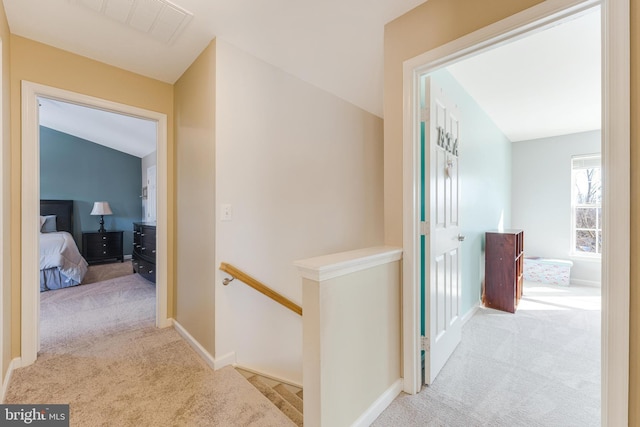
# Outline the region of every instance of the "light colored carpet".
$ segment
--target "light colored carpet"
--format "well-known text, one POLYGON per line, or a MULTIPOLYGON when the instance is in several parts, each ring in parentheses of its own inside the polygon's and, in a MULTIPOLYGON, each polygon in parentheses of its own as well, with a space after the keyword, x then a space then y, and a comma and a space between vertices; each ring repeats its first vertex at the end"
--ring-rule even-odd
POLYGON ((293 423, 230 366, 213 372, 173 328, 158 329, 154 327, 155 287, 137 274, 106 281, 43 293, 41 309, 42 335, 42 350, 35 364, 15 370, 4 403, 70 403, 71 426, 288 426, 293 423))
POLYGON ((104 281, 119 277, 133 274, 133 269, 131 260, 127 260, 123 262, 119 262, 90 265, 86 274, 82 281, 83 285, 104 281))
POLYGON ((463 327, 463 340, 432 385, 413 396, 404 394, 399 395, 372 425, 376 427, 393 426, 471 426, 583 427, 600 425, 600 296, 598 288, 571 286, 567 288, 526 283, 524 298, 515 314, 486 309, 482 309, 463 327))
MULTIPOLYGON (((98 340, 103 336, 122 331, 126 331, 153 326, 155 321, 155 286, 140 276, 130 272, 126 275, 105 281, 40 293, 40 339, 42 352, 66 352, 72 350, 74 346, 83 345, 87 342, 98 340)), ((110 264, 117 267, 122 264, 110 264)))

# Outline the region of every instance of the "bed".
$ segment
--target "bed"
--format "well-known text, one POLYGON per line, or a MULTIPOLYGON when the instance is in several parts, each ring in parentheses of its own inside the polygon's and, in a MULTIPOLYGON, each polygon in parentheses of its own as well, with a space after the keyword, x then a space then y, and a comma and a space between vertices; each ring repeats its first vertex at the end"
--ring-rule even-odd
POLYGON ((73 200, 40 200, 40 292, 79 285, 87 272, 88 264, 82 256, 72 235, 73 231, 73 200))

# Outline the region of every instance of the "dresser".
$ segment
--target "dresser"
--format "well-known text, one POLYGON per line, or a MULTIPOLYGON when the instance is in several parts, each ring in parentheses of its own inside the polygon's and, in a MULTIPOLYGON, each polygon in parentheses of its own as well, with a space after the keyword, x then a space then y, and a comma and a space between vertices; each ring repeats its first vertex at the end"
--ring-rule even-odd
POLYGON ((83 256, 88 264, 93 264, 110 261, 118 260, 122 263, 124 259, 123 252, 123 231, 107 231, 103 232, 82 232, 82 244, 83 256))
POLYGON ((132 259, 133 271, 155 284, 156 278, 156 227, 155 223, 150 223, 138 222, 133 224, 133 246, 132 259))
POLYGON ((524 258, 523 246, 524 242, 524 234, 522 230, 507 230, 486 233, 485 258, 485 276, 484 303, 486 307, 514 313, 522 295, 524 258))

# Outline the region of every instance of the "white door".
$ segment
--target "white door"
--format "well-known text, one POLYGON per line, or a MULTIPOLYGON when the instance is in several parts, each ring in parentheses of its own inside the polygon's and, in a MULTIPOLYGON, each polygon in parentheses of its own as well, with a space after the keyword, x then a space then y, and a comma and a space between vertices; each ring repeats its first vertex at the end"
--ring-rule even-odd
POLYGON ((146 216, 145 221, 151 222, 156 221, 156 186, 157 188, 156 179, 156 174, 157 168, 155 164, 147 169, 147 193, 146 216))
POLYGON ((431 78, 425 78, 425 108, 422 115, 424 123, 421 127, 424 138, 422 153, 423 183, 422 187, 423 207, 423 232, 422 271, 424 307, 423 316, 425 383, 431 384, 461 340, 461 327, 460 310, 461 294, 460 253, 462 237, 459 233, 459 165, 458 158, 460 135, 460 122, 456 105, 447 99, 441 88, 435 86, 431 78))

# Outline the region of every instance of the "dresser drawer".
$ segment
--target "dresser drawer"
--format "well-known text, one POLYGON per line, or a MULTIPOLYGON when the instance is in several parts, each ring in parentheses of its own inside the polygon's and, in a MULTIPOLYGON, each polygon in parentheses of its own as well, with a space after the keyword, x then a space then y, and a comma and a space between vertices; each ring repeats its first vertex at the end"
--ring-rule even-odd
POLYGON ((156 230, 153 226, 134 224, 134 235, 133 250, 146 258, 155 260, 156 248, 156 230))
POLYGON ((155 283, 156 277, 155 267, 156 255, 156 229, 155 225, 146 223, 134 223, 133 228, 134 235, 133 248, 133 265, 134 271, 150 281, 155 283))
POLYGON ((134 255, 132 262, 134 273, 137 273, 148 280, 154 283, 156 279, 155 264, 134 255))

